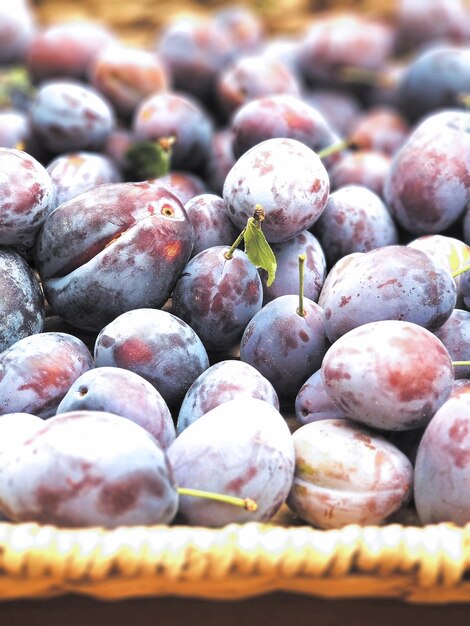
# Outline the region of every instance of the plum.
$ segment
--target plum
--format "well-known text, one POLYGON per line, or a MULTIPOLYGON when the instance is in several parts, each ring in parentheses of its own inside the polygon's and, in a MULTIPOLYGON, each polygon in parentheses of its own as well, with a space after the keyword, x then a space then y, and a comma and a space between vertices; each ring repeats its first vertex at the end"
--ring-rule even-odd
POLYGON ((361 15, 343 11, 339 11, 334 13, 325 15, 313 21, 301 41, 299 57, 300 66, 304 77, 308 83, 317 83, 324 80, 329 84, 338 84, 343 80, 342 70, 353 67, 368 70, 379 70, 384 66, 391 56, 394 44, 394 32, 391 25, 376 19, 361 15))
POLYGON ((120 45, 106 47, 95 55, 89 70, 90 83, 111 102, 116 112, 123 117, 130 116, 144 98, 167 89, 169 85, 169 78, 168 73, 158 55, 140 48, 120 45))
POLYGON ((266 215, 262 226, 266 239, 271 243, 277 243, 292 238, 311 226, 318 219, 326 204, 330 188, 328 174, 322 162, 315 152, 297 140, 286 138, 273 138, 259 143, 239 158, 226 177, 223 194, 231 219, 241 230, 253 214, 256 204, 261 204, 266 215))
POLYGON ((350 141, 362 150, 377 152, 392 156, 405 142, 409 134, 409 130, 407 122, 401 113, 397 110, 391 107, 377 105, 372 107, 352 124, 349 135, 350 141))
POLYGON ((176 514, 178 497, 170 466, 164 452, 155 439, 145 430, 129 420, 110 413, 95 411, 75 411, 54 416, 20 445, 13 446, 8 454, 4 454, 0 466, 0 509, 12 520, 21 522, 26 521, 70 527, 99 526, 110 528, 125 525, 168 523, 176 514))
POLYGON ((391 157, 384 154, 372 151, 362 150, 356 152, 350 152, 345 155, 329 168, 330 182, 332 190, 348 185, 353 184, 365 186, 383 198, 383 187, 391 166, 391 157))
POLYGON ((43 83, 39 86, 30 111, 30 118, 33 135, 46 150, 55 155, 60 153, 84 150, 101 150, 115 125, 115 115, 113 109, 104 97, 88 85, 77 81, 56 79, 43 83))
POLYGON ((17 253, 7 248, 0 247, 0 290, 2 297, 0 304, 0 351, 4 350, 17 341, 32 334, 39 333, 44 329, 45 307, 44 298, 40 284, 35 274, 26 261, 17 253))
POLYGON ((202 17, 193 15, 177 17, 165 24, 159 36, 156 46, 156 51, 160 55, 172 78, 173 85, 176 90, 190 94, 207 103, 213 100, 217 78, 221 70, 229 63, 233 53, 233 46, 230 40, 216 25, 213 20, 202 17))
POLYGON ((334 134, 321 114, 315 109, 298 97, 288 94, 275 94, 254 99, 239 108, 234 115, 231 121, 231 127, 233 135, 233 151, 236 159, 258 143, 273 138, 290 138, 302 142, 313 150, 318 151, 329 146, 334 143, 334 134))
POLYGON ((448 399, 454 379, 451 357, 442 342, 431 332, 419 325, 405 321, 383 320, 364 324, 350 331, 335 341, 326 353, 321 366, 323 380, 334 402, 344 411, 347 416, 371 427, 387 430, 404 430, 418 428, 427 424, 437 410, 448 399))
POLYGON ((213 365, 203 372, 194 382, 188 390, 181 405, 177 421, 177 434, 181 432, 194 421, 217 406, 242 395, 253 397, 266 401, 279 410, 279 400, 272 384, 249 364, 235 360, 224 360, 213 365))
POLYGON ((0 65, 24 62, 25 55, 36 32, 36 19, 29 3, 25 0, 18 0, 17 2, 11 3, 4 1, 0 3, 0 65))
POLYGON ((373 430, 343 419, 328 419, 304 425, 295 431, 292 436, 295 448, 296 466, 292 489, 287 499, 287 504, 300 518, 321 529, 340 528, 348 524, 374 525, 383 523, 386 519, 405 505, 411 498, 413 475, 412 464, 402 452, 373 430))
POLYGON ((227 212, 224 201, 220 196, 209 193, 205 193, 191 198, 184 206, 186 212, 193 226, 195 237, 194 245, 191 256, 193 257, 200 252, 211 247, 225 245, 231 245, 235 240, 239 234, 238 230, 230 219, 227 212))
POLYGON ((63 20, 57 23, 49 25, 38 31, 28 47, 26 57, 26 64, 29 72, 36 81, 40 82, 54 78, 67 78, 86 79, 91 62, 98 52, 115 42, 115 37, 110 30, 101 24, 92 20, 70 21, 63 20))
POLYGON ((67 333, 57 332, 43 332, 20 339, 0 354, 0 396, 2 400, 0 410, 0 414, 16 412, 26 412, 45 418, 54 415, 57 407, 71 385, 80 375, 94 366, 91 353, 81 340, 67 333))
POLYGON ((51 212, 42 229, 35 250, 36 262, 47 298, 54 312, 72 325, 86 330, 99 331, 106 324, 123 312, 142 307, 162 307, 168 299, 179 274, 190 256, 194 240, 194 231, 182 205, 177 198, 157 181, 136 183, 112 183, 89 190, 61 205, 51 212))
POLYGON ((227 176, 236 161, 233 151, 233 146, 232 133, 230 127, 226 127, 216 130, 213 134, 211 144, 211 149, 205 166, 204 177, 211 191, 222 196, 224 183, 227 176))
POLYGON ((354 252, 365 252, 388 245, 398 244, 399 240, 397 228, 387 208, 378 195, 366 187, 358 185, 346 185, 331 193, 324 210, 312 228, 312 232, 318 239, 325 253, 326 259, 330 267, 341 257, 354 252))
POLYGON ((321 368, 312 374, 305 382, 300 389, 295 399, 295 414, 297 421, 301 426, 318 420, 347 418, 347 414, 334 402, 323 380, 321 368))
POLYGON ((469 175, 470 135, 470 113, 461 111, 450 110, 435 113, 429 116, 415 128, 404 145, 394 155, 389 172, 384 184, 384 198, 395 221, 408 232, 417 235, 437 234, 453 225, 465 212, 470 198, 469 175))
POLYGON ((325 329, 330 341, 333 342, 346 332, 365 323, 380 320, 404 320, 416 323, 432 331, 436 330, 448 319, 456 303, 456 285, 449 272, 441 263, 422 251, 403 245, 388 245, 360 254, 352 259, 345 257, 348 261, 341 272, 335 272, 335 278, 331 280, 326 279, 318 302, 325 310, 325 329))
POLYGON ((269 287, 267 283, 267 271, 259 270, 263 287, 263 305, 280 296, 298 294, 299 254, 305 254, 304 295, 312 301, 317 301, 327 273, 327 265, 324 251, 318 239, 310 232, 306 230, 286 241, 274 244, 271 247, 277 261, 276 278, 269 287))
POLYGON ((54 204, 54 189, 52 181, 48 173, 42 164, 29 154, 23 151, 12 148, 0 148, 0 245, 13 245, 20 244, 26 247, 31 247, 35 241, 36 235, 54 204))
POLYGON ((229 349, 238 343, 247 324, 261 308, 263 297, 262 283, 256 268, 243 251, 236 248, 229 257, 230 246, 214 246, 201 251, 191 259, 183 269, 174 287, 172 299, 172 312, 193 327, 208 351, 221 351, 229 349))
POLYGON ((169 91, 154 93, 143 99, 137 107, 133 116, 132 129, 138 140, 149 141, 159 141, 174 137, 174 143, 171 150, 171 169, 179 169, 198 172, 204 166, 210 152, 213 129, 212 120, 197 100, 188 95, 169 91))
POLYGON ((85 372, 74 381, 57 408, 56 414, 74 411, 88 410, 109 412, 129 419, 142 427, 155 437, 163 449, 167 448, 175 438, 175 428, 172 417, 167 405, 155 387, 142 377, 131 371, 116 367, 96 367, 85 372))
POLYGON ((299 313, 299 296, 285 295, 277 298, 265 305, 251 320, 244 331, 240 344, 240 359, 254 367, 271 382, 279 396, 283 398, 295 398, 300 388, 307 378, 320 367, 323 358, 330 344, 325 333, 324 324, 324 313, 320 306, 307 298, 304 298, 304 314, 299 313))
POLYGON ((0 148, 16 148, 25 145, 30 136, 29 122, 27 113, 17 108, 4 109, 0 110, 0 148))
POLYGON ((464 308, 461 284, 462 278, 462 274, 454 275, 454 273, 462 270, 470 264, 470 246, 460 239, 442 234, 434 234, 421 236, 408 242, 406 246, 421 250, 430 255, 433 259, 442 264, 447 271, 453 275, 453 279, 456 285, 456 290, 457 300, 456 305, 460 308, 464 308))
POLYGON ((208 190, 206 183, 201 177, 191 172, 180 170, 172 170, 166 174, 159 177, 156 181, 167 189, 179 199, 183 206, 193 198, 199 195, 206 193, 208 190))
MULTIPOLYGON (((442 342, 448 351, 453 361, 468 361, 470 357, 470 312, 462 309, 454 309, 447 321, 434 333, 442 342)), ((457 379, 470 379, 470 367, 461 365, 459 366, 454 366, 454 377, 457 379)))
POLYGON ((420 521, 424 524, 432 524, 444 521, 462 525, 467 524, 470 517, 470 501, 468 495, 468 488, 470 461, 470 394, 468 386, 456 391, 437 411, 425 430, 418 449, 415 466, 414 494, 416 507, 420 521))
POLYGON ((82 192, 102 184, 121 182, 121 174, 110 158, 100 153, 86 152, 77 152, 59 155, 47 165, 47 171, 53 182, 55 191, 55 207, 73 198, 82 192))
POLYGON ((192 525, 221 526, 229 523, 251 521, 268 521, 279 509, 284 502, 291 486, 294 468, 294 450, 289 428, 278 410, 268 403, 256 398, 243 397, 225 402, 203 415, 181 432, 167 452, 178 486, 204 490, 234 496, 253 499, 257 505, 257 512, 251 512, 222 503, 180 496, 179 511, 184 519, 192 525))
POLYGON ((219 73, 216 87, 217 97, 223 112, 228 119, 243 105, 256 98, 277 94, 286 94, 296 96, 300 96, 301 91, 300 82, 293 72, 279 60, 257 53, 258 54, 243 55, 219 73))
POLYGON ((103 328, 97 336, 94 353, 96 367, 108 366, 119 367, 133 371, 149 381, 160 393, 171 409, 179 405, 190 386, 202 372, 209 368, 209 360, 205 349, 200 339, 192 328, 185 322, 169 312, 156 309, 141 308, 121 314, 103 328))

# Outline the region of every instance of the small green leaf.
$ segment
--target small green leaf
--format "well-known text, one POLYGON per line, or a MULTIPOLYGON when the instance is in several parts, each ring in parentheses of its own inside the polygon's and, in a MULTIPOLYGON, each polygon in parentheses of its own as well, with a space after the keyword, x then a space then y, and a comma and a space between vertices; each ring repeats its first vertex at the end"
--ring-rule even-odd
POLYGON ((270 286, 274 280, 277 266, 277 262, 274 254, 261 229, 259 222, 253 218, 249 218, 244 235, 245 251, 249 259, 257 268, 261 268, 267 271, 268 275, 267 286, 270 286))
POLYGON ((158 178, 167 174, 170 168, 171 150, 159 142, 147 141, 137 141, 127 151, 126 156, 129 162, 133 178, 138 181, 158 178))

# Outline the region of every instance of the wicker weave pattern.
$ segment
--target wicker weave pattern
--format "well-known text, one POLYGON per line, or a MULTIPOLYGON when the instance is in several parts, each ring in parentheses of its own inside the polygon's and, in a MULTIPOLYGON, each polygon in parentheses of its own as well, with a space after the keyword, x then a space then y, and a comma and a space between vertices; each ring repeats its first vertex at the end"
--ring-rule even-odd
POLYGON ((419 602, 469 601, 470 583, 464 579, 470 568, 470 525, 460 528, 447 524, 432 525, 421 528, 392 524, 382 527, 347 526, 340 530, 321 531, 302 526, 290 528, 254 523, 227 526, 217 530, 178 526, 124 527, 109 531, 100 528, 68 530, 34 524, 4 524, 0 525, 0 598, 45 597, 74 592, 105 599, 157 595, 174 595, 218 599, 242 598, 280 590, 330 597, 393 597, 419 602))

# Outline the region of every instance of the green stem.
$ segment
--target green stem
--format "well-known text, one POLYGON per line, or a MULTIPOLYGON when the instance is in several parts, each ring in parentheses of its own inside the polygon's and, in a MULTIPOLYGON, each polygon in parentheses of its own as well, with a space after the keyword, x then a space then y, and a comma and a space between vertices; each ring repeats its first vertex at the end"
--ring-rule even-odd
POLYGON ((189 496, 209 499, 239 507, 251 512, 255 512, 258 507, 256 502, 249 498, 242 498, 234 496, 225 495, 207 491, 196 489, 178 487, 177 490, 180 496, 189 496))
POLYGON ((235 249, 239 246, 243 239, 246 231, 246 226, 241 232, 227 252, 224 255, 227 260, 230 260, 233 256, 235 249))
POLYGON ((470 269, 470 265, 468 265, 458 269, 453 272, 452 272, 451 276, 454 278, 462 274, 468 270, 470 269))
POLYGON ((317 155, 320 159, 324 159, 337 153, 348 148, 353 147, 353 144, 350 139, 345 139, 337 143, 327 147, 317 152, 317 155))
POLYGON ((470 361, 452 361, 452 365, 455 366, 470 366, 470 361))
POLYGON ((297 312, 300 316, 305 317, 306 313, 305 314, 304 301, 304 266, 306 258, 306 254, 301 254, 298 256, 299 262, 299 306, 297 312))

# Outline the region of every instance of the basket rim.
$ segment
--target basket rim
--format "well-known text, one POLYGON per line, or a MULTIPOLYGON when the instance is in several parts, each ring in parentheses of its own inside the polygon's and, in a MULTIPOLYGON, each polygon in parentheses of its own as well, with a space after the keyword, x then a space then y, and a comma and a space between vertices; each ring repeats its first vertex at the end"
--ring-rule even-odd
POLYGON ((269 523, 250 522, 243 524, 231 524, 219 529, 175 525, 123 526, 108 530, 100 527, 67 529, 30 522, 20 523, 0 522, 0 600, 24 598, 44 598, 70 593, 78 593, 109 600, 147 596, 181 596, 214 599, 240 599, 277 591, 315 595, 327 598, 392 597, 411 602, 470 602, 470 524, 459 526, 447 522, 418 527, 394 523, 383 526, 362 526, 351 524, 339 529, 321 530, 306 526, 284 527, 269 523))

